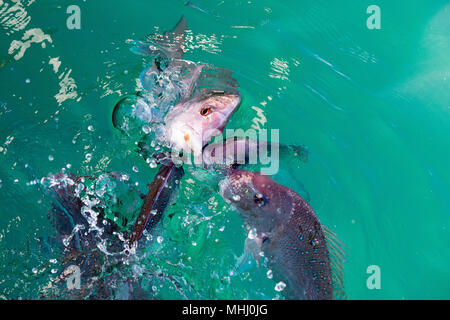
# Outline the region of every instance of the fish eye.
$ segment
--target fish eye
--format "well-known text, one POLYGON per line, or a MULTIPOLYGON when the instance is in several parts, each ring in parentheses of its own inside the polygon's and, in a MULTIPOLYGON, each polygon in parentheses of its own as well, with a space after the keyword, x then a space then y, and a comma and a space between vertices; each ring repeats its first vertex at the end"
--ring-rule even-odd
POLYGON ((203 116, 208 116, 211 112, 211 108, 210 106, 206 106, 204 107, 200 110, 200 114, 203 116))
POLYGON ((254 195, 254 199, 253 199, 255 203, 258 207, 262 207, 265 206, 268 200, 266 196, 262 194, 259 193, 254 195))

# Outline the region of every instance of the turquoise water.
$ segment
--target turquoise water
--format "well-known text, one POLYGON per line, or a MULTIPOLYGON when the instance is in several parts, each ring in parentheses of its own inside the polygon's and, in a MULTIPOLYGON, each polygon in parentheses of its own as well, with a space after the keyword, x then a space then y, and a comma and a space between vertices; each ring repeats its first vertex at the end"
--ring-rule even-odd
MULTIPOLYGON (((450 290, 449 249, 450 134, 450 34, 450 6, 447 1, 277 1, 195 1, 193 6, 185 6, 183 1, 0 1, 0 202, 0 299, 41 298, 58 270, 58 263, 48 265, 48 260, 61 258, 57 250, 40 251, 37 240, 54 232, 47 215, 50 204, 39 189, 28 183, 34 179, 22 164, 27 163, 39 178, 59 171, 69 163, 73 172, 86 176, 112 169, 127 174, 143 193, 156 173, 112 127, 111 112, 119 97, 135 92, 136 80, 148 61, 130 52, 128 40, 171 29, 182 15, 186 17, 189 29, 185 59, 204 62, 233 70, 243 98, 241 106, 227 126, 231 128, 249 128, 256 123, 264 129, 280 129, 280 142, 306 145, 310 151, 308 162, 300 165, 287 161, 281 166, 292 174, 282 182, 292 188, 299 180, 310 196, 310 203, 323 223, 331 228, 346 245, 347 260, 344 264, 346 294, 349 299, 448 299, 450 290), (67 7, 75 3, 81 8, 81 30, 70 30, 66 27, 67 7), (374 3, 381 9, 381 29, 368 30, 366 8, 374 3), (381 289, 368 290, 366 269, 372 265, 380 266, 381 289), (26 45, 30 32, 37 42, 26 45)), ((265 276, 267 269, 254 263, 236 275, 230 275, 243 248, 247 233, 238 214, 227 206, 214 187, 199 179, 194 169, 187 169, 176 204, 172 206, 155 232, 163 241, 151 241, 142 255, 141 266, 171 275, 182 283, 182 295, 163 280, 146 284, 146 289, 156 292, 159 298, 264 299, 276 298, 275 282, 265 276)))

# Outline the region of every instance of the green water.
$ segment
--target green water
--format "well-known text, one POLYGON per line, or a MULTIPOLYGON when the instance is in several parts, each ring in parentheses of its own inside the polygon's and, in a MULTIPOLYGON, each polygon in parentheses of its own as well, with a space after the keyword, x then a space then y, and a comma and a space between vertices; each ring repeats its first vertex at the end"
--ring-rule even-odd
MULTIPOLYGON (((128 174, 143 193, 156 173, 111 126, 111 111, 120 96, 134 92, 137 78, 145 65, 144 59, 130 52, 127 39, 139 39, 150 33, 171 29, 182 14, 187 18, 189 32, 185 59, 204 62, 234 70, 243 98, 241 106, 227 127, 248 129, 256 121, 262 129, 280 129, 280 142, 306 145, 310 151, 308 163, 296 166, 286 160, 282 167, 291 173, 292 185, 299 180, 310 195, 310 203, 323 223, 331 228, 346 245, 347 260, 344 264, 346 294, 349 299, 450 299, 450 229, 450 173, 449 169, 450 151, 450 6, 447 1, 272 1, 194 1, 195 7, 184 6, 184 1, 35 1, 18 1, 0 1, 0 225, 0 299, 38 298, 48 284, 52 266, 34 271, 51 259, 58 259, 58 252, 39 253, 36 240, 54 232, 46 216, 50 203, 37 187, 26 185, 32 178, 22 164, 27 163, 39 178, 55 172, 70 163, 72 172, 89 175, 106 170, 115 170, 128 174), (27 32, 38 27, 48 38, 32 44, 22 54, 13 47, 27 32), (66 7, 75 3, 81 8, 81 30, 68 30, 66 7), (366 25, 368 5, 377 4, 381 10, 381 29, 369 30, 366 25), (366 268, 375 264, 381 269, 381 289, 368 290, 366 268)), ((213 188, 187 169, 177 201, 155 232, 165 240, 154 241, 147 247, 147 265, 185 280, 184 293, 189 298, 236 298, 276 298, 275 282, 265 276, 266 268, 253 264, 236 276, 229 275, 242 251, 246 233, 239 215, 229 208, 213 188)), ((162 281, 155 288, 161 298, 183 298, 162 281)))

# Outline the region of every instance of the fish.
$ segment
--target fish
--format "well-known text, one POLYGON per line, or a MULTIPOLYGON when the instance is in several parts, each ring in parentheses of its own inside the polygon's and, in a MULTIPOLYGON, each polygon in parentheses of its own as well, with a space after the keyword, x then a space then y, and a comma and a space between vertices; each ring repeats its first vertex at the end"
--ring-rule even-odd
POLYGON ((323 300, 344 297, 343 284, 343 269, 342 264, 345 254, 342 248, 343 244, 337 239, 336 235, 321 224, 316 214, 309 204, 292 189, 279 184, 270 177, 257 172, 230 168, 225 179, 221 181, 219 187, 220 193, 224 199, 237 209, 246 224, 255 234, 246 246, 252 250, 255 257, 259 257, 261 251, 267 259, 267 263, 280 290, 286 299, 300 299, 323 300))
MULTIPOLYGON (((54 279, 54 287, 46 298, 84 299, 88 297, 98 299, 110 299, 117 293, 110 288, 112 283, 127 289, 121 293, 127 292, 127 297, 142 298, 147 297, 141 287, 137 279, 120 279, 115 275, 111 273, 103 275, 105 266, 111 267, 119 262, 119 257, 116 262, 111 259, 106 264, 105 255, 120 257, 127 250, 126 242, 121 234, 126 234, 122 227, 127 223, 126 218, 122 219, 123 226, 107 217, 102 197, 96 195, 95 199, 83 199, 80 186, 92 181, 96 184, 109 181, 116 188, 114 192, 121 196, 116 200, 120 207, 115 207, 116 210, 121 209, 121 214, 115 212, 116 216, 126 216, 125 210, 132 214, 140 206, 143 195, 131 185, 125 183, 122 179, 123 175, 112 170, 98 177, 94 176, 77 176, 69 172, 61 172, 42 179, 40 185, 44 193, 51 202, 51 208, 47 215, 56 231, 56 235, 51 238, 52 247, 61 249, 60 267, 64 270, 54 279), (69 270, 77 265, 81 273, 82 285, 79 290, 68 290, 65 284, 72 274, 69 270), (118 187, 120 183, 125 184, 125 192, 119 192, 118 187), (91 202, 92 206, 87 206, 85 202, 91 202)), ((114 206, 110 202, 106 205, 114 206)))
POLYGON ((149 191, 146 196, 139 215, 135 223, 129 242, 129 246, 131 247, 139 240, 146 229, 151 229, 158 223, 166 209, 170 201, 175 196, 175 191, 184 173, 183 168, 175 165, 172 161, 168 160, 163 164, 160 167, 153 181, 149 186, 149 191))
MULTIPOLYGON (((175 188, 174 181, 179 181, 183 175, 183 170, 177 162, 179 152, 192 153, 196 156, 200 155, 203 148, 215 134, 222 132, 231 116, 239 106, 241 101, 241 94, 236 88, 238 83, 231 77, 232 71, 202 63, 195 63, 183 60, 187 24, 185 18, 181 17, 176 26, 162 35, 153 35, 148 37, 147 41, 135 43, 135 47, 140 54, 154 56, 152 66, 141 74, 141 82, 147 91, 155 93, 153 83, 147 79, 165 73, 169 79, 178 78, 174 85, 178 87, 179 94, 177 103, 168 110, 162 120, 164 124, 160 132, 163 137, 156 137, 172 150, 172 156, 165 156, 165 163, 159 170, 153 182, 149 187, 150 189, 130 239, 130 244, 134 244, 141 236, 145 229, 151 229, 159 220, 165 209, 164 199, 172 198, 175 188), (157 214, 152 216, 156 209, 157 214)), ((153 137, 147 134, 137 143, 139 152, 147 161, 151 156, 153 137)), ((156 157, 163 153, 157 152, 156 157)))
MULTIPOLYGON (((124 174, 114 171, 109 171, 98 176, 79 176, 65 171, 39 179, 33 174, 40 189, 51 203, 48 216, 57 233, 47 239, 38 239, 41 245, 49 244, 52 248, 60 248, 62 255, 58 260, 63 271, 52 280, 52 284, 42 298, 51 299, 155 299, 154 294, 143 289, 141 285, 142 279, 127 274, 123 267, 123 260, 128 258, 132 250, 131 245, 137 243, 141 235, 134 231, 140 224, 134 223, 133 233, 126 229, 133 221, 134 216, 138 222, 143 213, 153 209, 159 214, 151 215, 152 219, 143 225, 149 228, 154 227, 174 194, 177 185, 173 179, 180 179, 184 169, 176 167, 165 158, 163 163, 149 188, 149 194, 143 194, 137 190, 124 174), (68 290, 66 283, 73 275, 74 265, 80 269, 81 285, 78 290, 68 290), (109 184, 109 194, 102 195, 104 183, 109 184), (84 188, 91 182, 95 185, 94 193, 84 188), (112 215, 105 210, 108 205, 113 210, 112 215), (85 198, 85 194, 94 195, 94 197, 85 198), (115 204, 110 200, 116 197, 115 204), (141 216, 134 214, 141 211, 141 216), (175 184, 174 189, 168 186, 175 184)), ((146 273, 146 278, 163 279, 175 284, 177 280, 159 272, 146 273)), ((49 262, 42 268, 50 268, 49 262)), ((143 232, 144 228, 138 228, 139 232, 143 232)))
MULTIPOLYGON (((149 35, 145 41, 134 42, 133 51, 142 55, 153 56, 152 65, 141 73, 140 82, 147 93, 142 96, 161 96, 161 92, 175 91, 173 102, 163 113, 162 121, 164 125, 163 132, 164 139, 158 138, 175 151, 182 151, 200 156, 203 148, 215 134, 221 133, 232 115, 240 105, 241 97, 236 80, 232 78, 232 71, 228 69, 217 67, 204 63, 196 63, 182 59, 184 55, 187 23, 183 15, 172 30, 159 35, 149 35), (160 88, 155 80, 163 74, 165 80, 171 81, 169 85, 160 88)), ((146 141, 145 137, 140 141, 141 145, 146 141)))

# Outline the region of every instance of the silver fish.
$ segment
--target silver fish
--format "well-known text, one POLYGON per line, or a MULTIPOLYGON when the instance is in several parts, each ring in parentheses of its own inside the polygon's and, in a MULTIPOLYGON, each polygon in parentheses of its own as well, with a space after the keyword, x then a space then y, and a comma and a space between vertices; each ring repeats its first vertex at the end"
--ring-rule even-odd
POLYGON ((220 183, 220 191, 225 200, 233 204, 237 208, 245 223, 252 229, 256 230, 256 235, 252 241, 268 260, 268 266, 272 270, 274 280, 280 284, 278 288, 287 299, 330 299, 343 296, 342 285, 342 261, 344 254, 336 237, 321 224, 316 214, 306 201, 294 191, 259 173, 234 169, 230 169, 225 180, 220 183))
MULTIPOLYGON (((166 94, 169 89, 173 89, 176 93, 175 106, 170 105, 163 113, 163 127, 164 143, 175 150, 193 154, 199 157, 203 148, 215 134, 222 132, 230 117, 239 106, 241 99, 240 93, 236 88, 239 84, 231 77, 232 71, 224 68, 217 67, 203 63, 194 63, 183 59, 185 45, 186 21, 183 16, 173 29, 161 35, 150 35, 146 41, 139 41, 134 43, 134 51, 140 54, 154 56, 152 66, 143 72, 140 77, 142 86, 153 96, 161 96, 160 92, 166 94), (175 79, 169 87, 159 87, 154 80, 155 76, 160 76, 164 74, 165 79, 175 79)), ((145 146, 145 141, 140 144, 145 146)))

